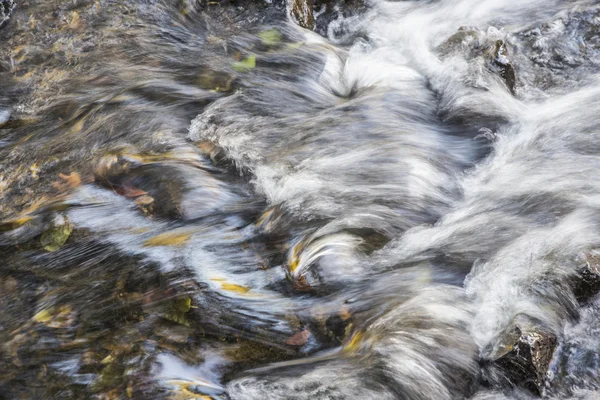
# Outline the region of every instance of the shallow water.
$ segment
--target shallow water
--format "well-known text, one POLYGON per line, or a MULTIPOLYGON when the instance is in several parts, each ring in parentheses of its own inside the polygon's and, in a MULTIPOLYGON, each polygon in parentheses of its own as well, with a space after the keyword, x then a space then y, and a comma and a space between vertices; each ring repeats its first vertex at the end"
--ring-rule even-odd
POLYGON ((123 1, 22 1, 0 33, 0 249, 5 261, 0 274, 0 398, 424 399, 595 398, 599 385, 598 298, 579 294, 581 270, 600 249, 600 185, 595 177, 600 165, 600 6, 593 1, 507 0, 370 1, 363 4, 318 4, 316 33, 295 25, 282 2, 123 1), (525 317, 559 339, 539 394, 506 379, 489 361, 514 320, 525 317))

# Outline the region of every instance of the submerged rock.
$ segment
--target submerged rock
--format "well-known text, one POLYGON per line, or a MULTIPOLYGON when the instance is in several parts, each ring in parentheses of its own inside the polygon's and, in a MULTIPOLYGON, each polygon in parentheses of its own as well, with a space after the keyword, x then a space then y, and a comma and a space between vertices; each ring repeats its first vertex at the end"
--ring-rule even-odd
POLYGON ((555 334, 535 321, 525 316, 518 316, 509 327, 502 333, 495 349, 491 352, 489 359, 493 367, 489 377, 493 382, 498 383, 502 386, 508 385, 521 387, 530 391, 537 395, 541 395, 545 385, 546 377, 557 343, 557 338, 555 334))
POLYGON ((13 0, 0 0, 0 28, 4 26, 8 21, 13 10, 15 5, 13 0))

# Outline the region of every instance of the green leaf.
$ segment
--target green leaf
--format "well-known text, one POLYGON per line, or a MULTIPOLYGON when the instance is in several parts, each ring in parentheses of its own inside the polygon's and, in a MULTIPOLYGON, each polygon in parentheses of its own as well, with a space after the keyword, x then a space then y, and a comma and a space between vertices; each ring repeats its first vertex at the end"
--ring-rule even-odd
POLYGON ((73 230, 73 226, 67 219, 63 219, 58 223, 56 222, 51 225, 49 229, 44 232, 41 237, 40 241, 45 250, 52 252, 59 250, 65 243, 71 234, 73 230))
POLYGON ((241 72, 247 72, 256 67, 256 57, 253 53, 245 59, 241 61, 234 63, 233 67, 236 71, 241 72))
POLYGON ((187 319, 186 315, 191 308, 191 298, 186 297, 184 298, 176 299, 171 303, 169 311, 165 313, 164 318, 171 321, 179 324, 184 325, 189 327, 190 325, 187 319))
POLYGON ((261 38, 263 43, 268 46, 274 46, 280 43, 281 41, 281 36, 280 32, 275 29, 270 29, 259 33, 259 37, 261 38))

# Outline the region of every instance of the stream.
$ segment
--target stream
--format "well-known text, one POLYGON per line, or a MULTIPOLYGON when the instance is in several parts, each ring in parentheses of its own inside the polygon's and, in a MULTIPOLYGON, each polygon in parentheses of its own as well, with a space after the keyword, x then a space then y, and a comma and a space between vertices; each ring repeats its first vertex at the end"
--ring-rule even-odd
POLYGON ((317 0, 306 3, 314 23, 309 27, 292 12, 285 0, 14 0, 0 0, 0 394, 0 399, 138 399, 289 400, 394 399, 419 400, 600 399, 600 179, 600 59, 600 3, 590 0, 317 0))

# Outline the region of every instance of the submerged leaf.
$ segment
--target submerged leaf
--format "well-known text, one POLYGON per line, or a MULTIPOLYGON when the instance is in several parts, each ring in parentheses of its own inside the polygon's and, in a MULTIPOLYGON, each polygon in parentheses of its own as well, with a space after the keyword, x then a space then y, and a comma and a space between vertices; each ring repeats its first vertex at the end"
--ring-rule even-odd
POLYGON ((238 293, 242 293, 243 294, 249 292, 250 288, 234 284, 228 283, 222 283, 221 285, 222 289, 238 293))
POLYGON ((241 72, 247 72, 256 67, 256 57, 253 53, 245 59, 241 61, 234 63, 233 67, 236 71, 241 72))
POLYGON ((279 44, 281 40, 281 35, 279 31, 275 29, 271 29, 261 32, 260 32, 258 36, 262 39, 263 43, 268 46, 273 46, 279 44))
POLYGON ((179 324, 184 325, 189 327, 190 325, 187 320, 186 315, 191 308, 191 297, 185 297, 174 300, 170 305, 170 309, 164 316, 164 318, 171 321, 179 324))
POLYGON ((173 304, 175 309, 180 312, 183 313, 187 313, 191 308, 191 298, 187 297, 175 300, 173 304))
POLYGON ((298 49, 304 45, 304 42, 294 42, 296 43, 291 43, 287 46, 290 50, 294 50, 298 49))
POLYGON ((52 252, 59 250, 65 243, 71 234, 73 230, 73 226, 66 218, 60 217, 51 225, 51 227, 42 234, 40 241, 45 250, 52 252))
POLYGON ((148 247, 163 246, 177 246, 185 244, 189 239, 191 237, 191 233, 187 232, 168 232, 161 234, 157 235, 145 241, 144 246, 148 247))
POLYGON ((32 220, 34 218, 31 216, 25 216, 14 219, 0 222, 0 232, 2 232, 16 229, 20 227, 26 223, 32 220))
POLYGON ((344 351, 352 353, 356 351, 360 346, 362 342, 364 337, 363 333, 359 331, 359 332, 354 333, 350 339, 345 345, 343 348, 344 351))
POLYGON ((47 309, 43 310, 41 310, 41 311, 34 315, 33 319, 35 322, 44 323, 48 321, 52 318, 52 313, 47 309))
POLYGON ((301 346, 307 343, 308 339, 309 339, 311 334, 309 329, 305 329, 295 334, 286 340, 286 344, 296 346, 301 346))
POLYGON ((76 188, 82 184, 82 179, 80 174, 76 172, 71 172, 73 173, 67 174, 59 173, 59 177, 60 179, 52 183, 52 187, 56 189, 61 192, 67 192, 72 190, 76 188))
POLYGON ((70 326, 73 324, 75 317, 75 313, 71 307, 67 305, 63 305, 57 308, 52 307, 40 311, 33 316, 33 321, 43 324, 50 328, 65 328, 70 326))

